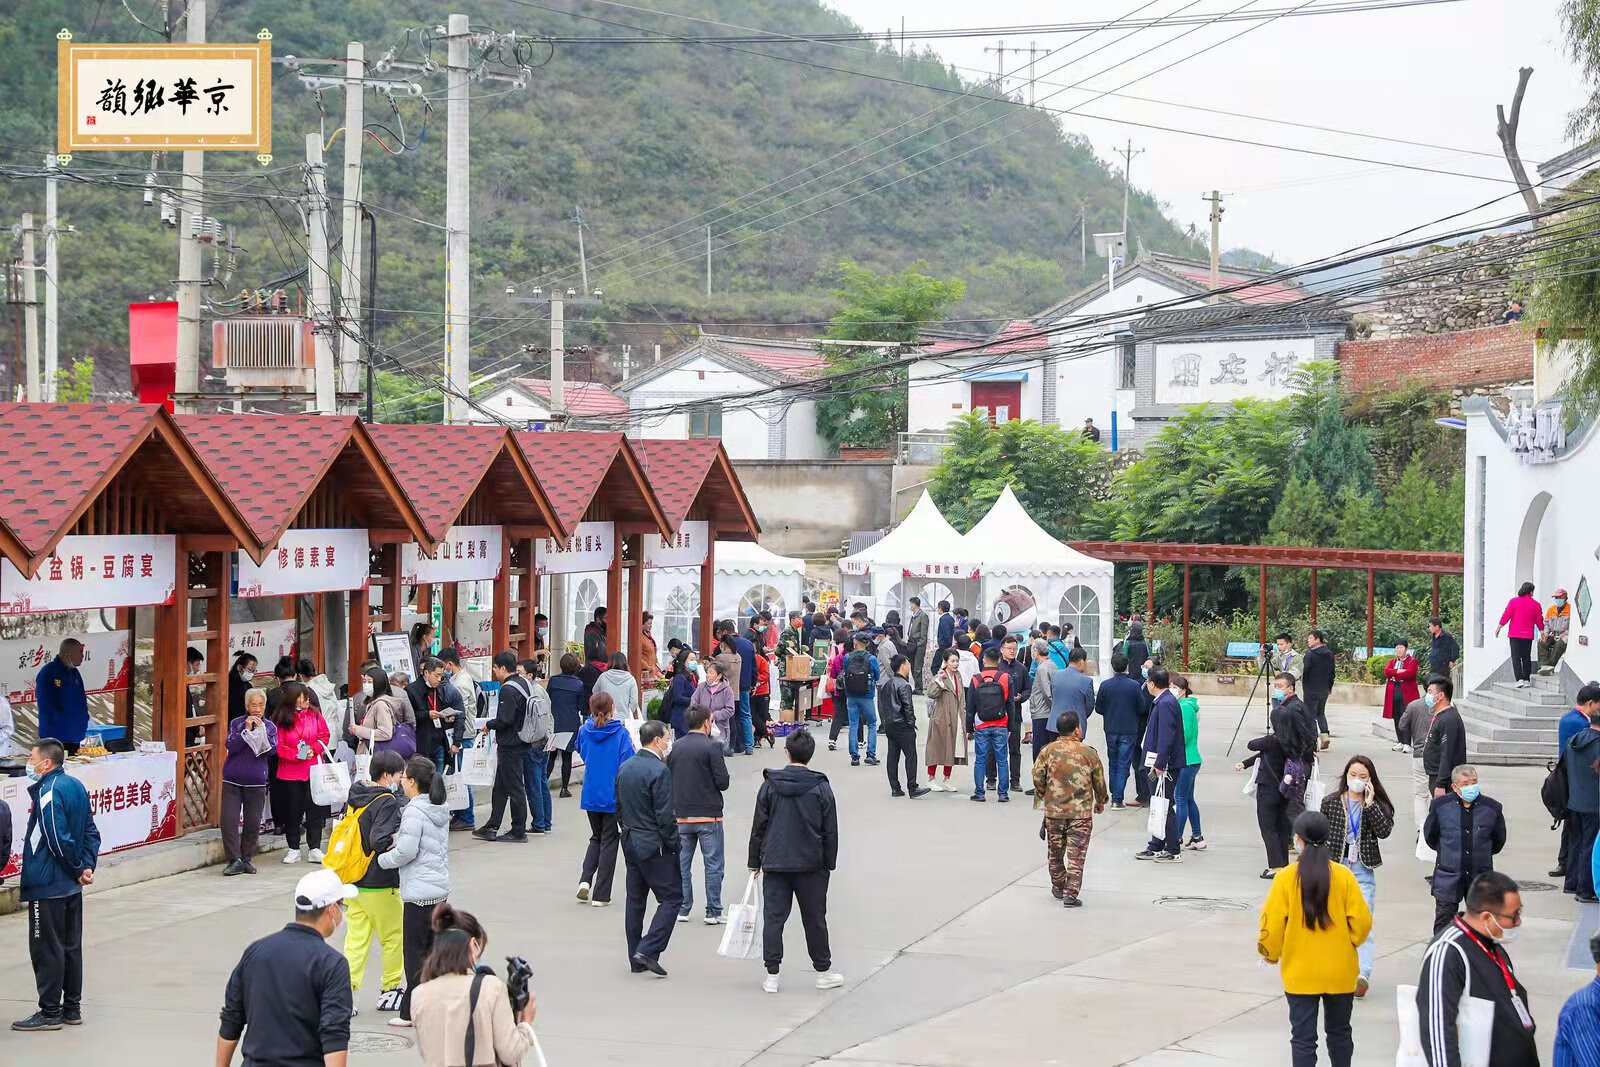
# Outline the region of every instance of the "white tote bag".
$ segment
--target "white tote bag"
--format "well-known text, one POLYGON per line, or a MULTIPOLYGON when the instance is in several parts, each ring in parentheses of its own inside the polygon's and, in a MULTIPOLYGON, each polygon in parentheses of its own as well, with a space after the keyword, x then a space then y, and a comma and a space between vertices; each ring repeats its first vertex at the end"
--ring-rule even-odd
MULTIPOLYGON (((1490 1052, 1495 1011, 1494 1001, 1471 997, 1471 973, 1464 949, 1458 944, 1452 946, 1462 959, 1465 981, 1459 1000, 1455 1022, 1461 1067, 1491 1067, 1490 1052)), ((1422 1053, 1422 1036, 1415 1002, 1417 986, 1398 986, 1397 991, 1401 1036, 1401 1044, 1396 1057, 1396 1067, 1425 1067, 1426 1061, 1422 1053), (1415 1042, 1414 1054, 1407 1044, 1408 1035, 1415 1042)))
POLYGON ((462 764, 461 777, 464 785, 491 788, 494 784, 497 769, 498 757, 497 747, 491 734, 471 748, 462 749, 462 764))
POLYGON ((362 753, 355 756, 355 781, 371 783, 370 763, 372 758, 371 754, 362 753))
POLYGON ((1421 1043, 1420 1025, 1416 1001, 1417 987, 1413 985, 1400 985, 1396 989, 1397 1013, 1400 1037, 1395 1059, 1395 1067, 1428 1067, 1421 1043))
POLYGON ((1313 811, 1319 811, 1321 802, 1326 792, 1326 786, 1320 772, 1320 760, 1314 760, 1312 770, 1308 776, 1303 801, 1306 810, 1313 811))
POLYGON ((462 774, 447 770, 444 779, 447 794, 445 805, 447 809, 453 812, 465 809, 469 806, 470 795, 468 786, 462 774))
POLYGON ((759 872, 752 872, 740 902, 729 909, 727 916, 727 925, 718 949, 718 954, 731 959, 753 960, 762 958, 763 946, 763 905, 759 888, 759 872))
POLYGON ((345 806, 350 786, 350 769, 344 762, 330 761, 325 759, 310 766, 309 781, 310 792, 313 802, 321 806, 336 810, 345 806))
POLYGON ((1150 798, 1147 822, 1147 832, 1151 838, 1164 840, 1166 836, 1166 820, 1171 802, 1165 793, 1165 775, 1157 783, 1155 790, 1150 798))

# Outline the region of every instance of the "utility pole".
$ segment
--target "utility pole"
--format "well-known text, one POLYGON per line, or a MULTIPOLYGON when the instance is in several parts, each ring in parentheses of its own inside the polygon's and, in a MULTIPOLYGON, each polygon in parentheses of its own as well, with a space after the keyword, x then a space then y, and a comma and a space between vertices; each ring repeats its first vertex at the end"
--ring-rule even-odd
POLYGON ((37 287, 33 217, 32 213, 24 213, 21 218, 21 276, 23 295, 26 352, 25 359, 27 401, 39 402, 47 396, 41 389, 39 340, 37 316, 37 287))
POLYGON ((1035 67, 1037 54, 1039 50, 1034 41, 1030 41, 1028 49, 1029 59, 1029 107, 1036 106, 1036 88, 1037 88, 1035 67))
POLYGON ((337 320, 340 329, 337 391, 346 394, 354 394, 359 390, 362 347, 362 272, 360 218, 364 135, 364 44, 353 41, 348 43, 345 75, 344 156, 340 277, 341 306, 337 320))
POLYGON ((1210 213, 1211 236, 1210 245, 1210 287, 1214 290, 1220 287, 1220 223, 1224 211, 1222 194, 1214 189, 1210 195, 1201 199, 1211 204, 1210 213))
POLYGON ((331 269, 328 238, 329 210, 321 133, 315 132, 305 136, 306 166, 306 210, 308 226, 308 276, 311 292, 308 316, 311 320, 314 355, 315 411, 320 414, 335 414, 336 380, 331 332, 335 327, 336 313, 332 305, 331 269))
POLYGON ((448 388, 445 398, 444 421, 448 424, 467 422, 469 410, 468 393, 470 382, 470 215, 468 178, 470 171, 469 109, 469 18, 463 14, 450 14, 447 25, 447 89, 446 318, 447 322, 445 372, 448 388))
POLYGON ((706 237, 706 297, 709 302, 712 295, 712 265, 711 228, 709 224, 705 227, 706 237))
POLYGON ((552 421, 559 427, 565 423, 564 386, 564 304, 557 292, 550 300, 550 389, 552 421))
MULTIPOLYGON (((201 323, 202 251, 197 236, 197 226, 202 223, 204 152, 188 150, 183 152, 181 181, 177 202, 179 245, 177 284, 178 326, 174 392, 188 400, 179 401, 180 410, 192 412, 199 409, 194 398, 201 392, 200 342, 201 323)), ((207 0, 188 0, 185 14, 187 42, 194 45, 206 43, 207 0)))
POLYGON ((577 226, 581 276, 584 293, 589 293, 589 288, 583 232, 586 226, 581 205, 576 207, 573 219, 577 226))
POLYGON ((48 174, 46 181, 46 213, 44 235, 44 276, 45 292, 44 315, 44 341, 43 400, 55 401, 59 353, 58 324, 58 280, 59 274, 58 245, 58 217, 56 160, 53 154, 45 157, 45 164, 48 174))
POLYGON ((1134 149, 1130 138, 1127 142, 1126 149, 1118 154, 1123 156, 1125 161, 1124 201, 1122 221, 1122 230, 1125 244, 1129 243, 1128 239, 1129 235, 1128 227, 1131 186, 1131 160, 1137 155, 1143 153, 1143 149, 1134 149))
POLYGON ((1080 252, 1080 268, 1086 268, 1087 254, 1087 235, 1086 202, 1081 196, 1077 198, 1079 210, 1080 252))
POLYGON ((997 53, 997 71, 995 83, 997 93, 1004 94, 1004 58, 1006 51, 1004 39, 999 39, 995 48, 984 47, 985 53, 992 52, 997 53))

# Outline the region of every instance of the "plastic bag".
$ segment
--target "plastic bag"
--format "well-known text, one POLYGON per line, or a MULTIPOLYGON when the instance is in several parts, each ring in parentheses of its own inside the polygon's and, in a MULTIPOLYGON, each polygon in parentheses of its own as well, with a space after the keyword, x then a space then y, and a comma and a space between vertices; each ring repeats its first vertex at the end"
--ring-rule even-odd
POLYGON ((460 777, 465 785, 491 789, 494 784, 498 760, 498 747, 490 734, 485 740, 470 748, 464 748, 461 754, 462 766, 460 777))
POLYGON ((718 948, 718 954, 731 959, 752 960, 762 958, 763 946, 763 905, 759 888, 759 872, 752 872, 740 902, 729 909, 727 916, 727 926, 718 948))

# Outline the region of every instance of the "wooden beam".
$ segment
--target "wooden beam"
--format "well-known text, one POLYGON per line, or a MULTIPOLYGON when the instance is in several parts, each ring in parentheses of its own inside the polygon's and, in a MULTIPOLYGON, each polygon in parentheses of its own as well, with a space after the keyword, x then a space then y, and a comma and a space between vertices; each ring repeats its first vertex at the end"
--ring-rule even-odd
POLYGON ((115 692, 113 696, 113 704, 117 723, 126 728, 126 736, 130 741, 134 740, 135 702, 134 698, 136 686, 133 663, 134 659, 133 652, 138 647, 135 623, 136 613, 132 608, 119 608, 114 610, 113 625, 117 630, 127 630, 130 653, 129 685, 126 689, 115 692))
POLYGON ((503 538, 520 540, 548 538, 552 536, 551 532, 548 527, 539 525, 507 524, 504 528, 503 538))
POLYGON ((208 584, 217 590, 207 605, 208 628, 212 634, 205 652, 206 662, 214 677, 206 686, 205 710, 214 721, 205 726, 204 739, 210 744, 209 769, 210 797, 208 802, 206 826, 220 821, 222 775, 228 724, 228 656, 230 621, 230 599, 227 591, 231 549, 207 553, 208 584))
POLYGON ((220 534, 182 534, 177 537, 181 547, 192 553, 231 552, 238 550, 239 545, 236 539, 230 535, 220 534))
POLYGON ((187 638, 189 564, 188 553, 174 545, 175 587, 170 603, 154 607, 155 622, 152 690, 152 739, 164 741, 169 749, 177 753, 177 767, 175 805, 179 833, 184 832, 183 807, 186 782, 183 721, 186 716, 185 653, 187 638))
POLYGON ((700 631, 698 635, 698 651, 709 654, 711 643, 715 593, 715 560, 716 526, 709 527, 706 557, 701 567, 700 582, 700 631))
POLYGON ((1147 592, 1145 621, 1147 626, 1153 621, 1154 611, 1154 598, 1155 564, 1153 560, 1147 560, 1146 575, 1147 592))
POLYGON ((492 583, 492 599, 491 603, 493 636, 492 655, 512 648, 511 627, 512 541, 502 530, 501 545, 501 556, 499 573, 492 583))
POLYGON ((642 617, 644 609, 645 571, 643 564, 643 547, 645 537, 655 535, 651 534, 635 535, 631 538, 633 564, 630 568, 627 617, 628 631, 626 645, 628 668, 640 686, 641 698, 641 715, 643 710, 644 696, 642 675, 643 667, 642 617))
POLYGON ((1263 563, 1259 568, 1259 616, 1258 623, 1260 648, 1265 651, 1267 638, 1267 566, 1263 563))
POLYGON ((1432 576, 1432 617, 1438 617, 1440 610, 1440 576, 1436 574, 1432 576))
POLYGON ((459 602, 458 582, 439 583, 437 595, 441 598, 441 632, 439 636, 441 648, 457 646, 457 617, 459 602))
POLYGON ((1315 629, 1317 622, 1318 590, 1318 571, 1315 567, 1310 569, 1310 625, 1315 629))
POLYGON ((368 587, 349 591, 347 625, 347 678, 350 694, 356 693, 361 687, 361 665, 369 656, 370 643, 369 630, 371 593, 368 587))
POLYGON ((1375 589, 1375 572, 1370 567, 1367 572, 1367 607, 1366 654, 1369 658, 1373 655, 1374 635, 1375 589))
MULTIPOLYGON (((627 640, 625 623, 631 625, 631 620, 624 619, 624 601, 622 584, 623 564, 623 543, 619 540, 607 575, 605 603, 608 609, 608 632, 607 637, 608 653, 622 650, 627 640)), ((581 626, 584 620, 579 620, 581 626)))
POLYGON ((323 672, 327 671, 325 623, 327 593, 312 593, 311 597, 312 611, 312 658, 318 670, 323 672))
POLYGON ((1191 568, 1190 564, 1185 564, 1183 570, 1182 638, 1182 666, 1187 671, 1189 664, 1189 636, 1191 593, 1191 568))
POLYGON ((413 543, 414 539, 410 531, 405 529, 376 529, 368 531, 369 544, 396 544, 413 543))

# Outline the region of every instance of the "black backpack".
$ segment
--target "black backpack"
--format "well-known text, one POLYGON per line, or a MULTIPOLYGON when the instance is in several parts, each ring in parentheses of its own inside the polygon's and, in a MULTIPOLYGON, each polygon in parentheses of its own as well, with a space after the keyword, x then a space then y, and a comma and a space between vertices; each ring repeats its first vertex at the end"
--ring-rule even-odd
POLYGON ((972 696, 973 708, 976 719, 983 722, 995 722, 1006 718, 1009 704, 1005 688, 1001 682, 999 673, 986 673, 975 679, 972 696))
POLYGON ((868 695, 871 691, 870 667, 866 651, 856 650, 847 657, 843 673, 845 692, 849 695, 868 695))
POLYGON ((1552 764, 1548 764, 1548 772, 1540 788, 1540 799, 1553 819, 1552 830, 1566 818, 1568 792, 1564 764, 1566 754, 1564 750, 1560 757, 1552 764))

